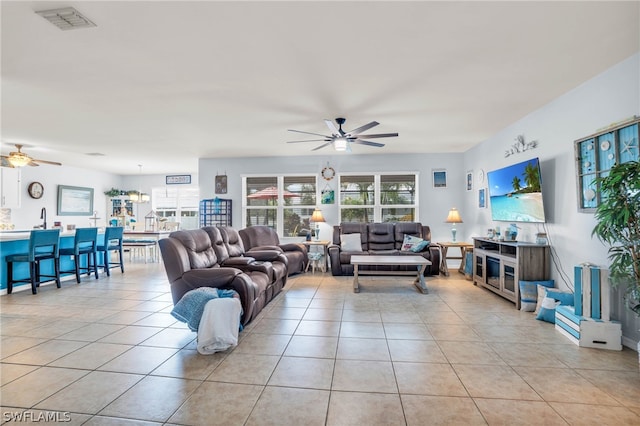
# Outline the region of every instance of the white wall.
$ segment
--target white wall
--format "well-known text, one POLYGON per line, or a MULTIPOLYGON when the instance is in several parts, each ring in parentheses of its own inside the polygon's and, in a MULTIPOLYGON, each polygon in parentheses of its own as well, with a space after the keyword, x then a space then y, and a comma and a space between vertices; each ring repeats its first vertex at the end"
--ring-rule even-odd
MULTIPOLYGON (((579 213, 577 209, 576 176, 574 153, 574 141, 597 132, 601 128, 618 121, 640 114, 640 53, 626 60, 511 125, 481 144, 466 152, 464 156, 464 168, 476 172, 482 168, 486 172, 535 157, 540 157, 547 228, 562 269, 572 278, 574 265, 586 262, 607 266, 607 247, 591 237, 591 232, 595 224, 593 213, 579 213), (504 153, 514 142, 514 137, 524 134, 526 141, 537 140, 539 145, 536 149, 504 158, 504 153)), ((480 210, 477 206, 477 187, 473 192, 464 194, 464 205, 470 222, 463 232, 467 238, 486 235, 486 229, 500 225, 504 228, 505 222, 492 222, 489 208, 480 210)), ((618 306, 616 310, 619 318, 623 320, 623 334, 636 341, 639 337, 640 321, 618 306)), ((541 226, 524 224, 517 238, 533 242, 537 230, 542 230, 541 226)), ((551 275, 561 287, 567 287, 554 267, 551 275)))
MULTIPOLYGON (((419 221, 431 227, 433 240, 451 240, 450 225, 443 223, 451 206, 459 207, 463 201, 462 196, 464 182, 463 159, 461 154, 376 155, 370 154, 351 153, 340 155, 289 157, 199 159, 199 182, 203 199, 216 197, 233 200, 233 226, 242 227, 241 175, 261 174, 265 175, 303 173, 317 173, 321 190, 326 182, 320 175, 322 169, 329 163, 335 169, 336 174, 355 172, 419 172, 419 221), (447 188, 433 188, 431 174, 433 169, 447 169, 447 188), (228 194, 215 194, 213 184, 216 174, 226 174, 228 178, 228 194)), ((331 235, 331 227, 338 224, 338 199, 333 205, 319 205, 327 222, 320 228, 321 237, 329 239, 331 235)), ((337 178, 327 182, 332 189, 337 190, 337 178)), ((465 210, 460 208, 463 220, 465 220, 465 210)), ((462 230, 465 224, 460 224, 457 229, 462 230)))
MULTIPOLYGON (((165 187, 165 175, 129 175, 125 176, 65 166, 42 165, 38 167, 25 167, 20 169, 21 179, 20 185, 21 197, 21 207, 11 209, 11 221, 17 229, 28 230, 42 223, 40 216, 42 207, 46 207, 48 227, 52 227, 55 221, 60 221, 65 229, 67 224, 74 224, 78 227, 90 226, 89 216, 57 216, 57 185, 88 187, 94 189, 94 210, 99 218, 97 225, 101 227, 106 226, 108 218, 107 197, 103 193, 113 188, 125 190, 140 190, 150 194, 153 187, 165 187), (31 198, 27 192, 27 188, 32 181, 41 182, 44 186, 44 192, 43 197, 37 200, 31 198)), ((144 226, 144 216, 152 210, 151 202, 134 206, 134 214, 141 217, 139 223, 144 226)), ((194 185, 198 183, 198 174, 192 174, 192 181, 194 185)))
MULTIPOLYGON (((113 187, 121 187, 122 178, 118 175, 90 170, 64 166, 42 165, 38 167, 24 167, 20 169, 21 179, 20 185, 21 197, 21 207, 11 209, 11 220, 16 229, 30 229, 42 223, 40 216, 42 207, 46 207, 48 227, 52 227, 55 221, 60 221, 65 228, 67 224, 74 224, 78 227, 90 226, 89 216, 57 216, 57 189, 58 185, 76 186, 94 188, 94 210, 100 218, 104 219, 106 210, 106 198, 103 193, 113 187), (42 198, 35 200, 28 195, 27 189, 30 183, 35 181, 42 183, 44 187, 44 192, 42 198)), ((104 222, 98 222, 98 226, 104 226, 104 222)))

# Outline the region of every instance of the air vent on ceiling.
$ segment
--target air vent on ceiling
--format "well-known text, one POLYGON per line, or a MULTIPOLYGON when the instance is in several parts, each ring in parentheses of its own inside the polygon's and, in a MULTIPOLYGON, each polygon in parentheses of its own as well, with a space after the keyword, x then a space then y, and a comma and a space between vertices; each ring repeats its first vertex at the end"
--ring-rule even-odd
POLYGON ((96 25, 72 7, 65 8, 40 11, 35 12, 62 30, 67 30, 83 28, 95 27, 96 25))

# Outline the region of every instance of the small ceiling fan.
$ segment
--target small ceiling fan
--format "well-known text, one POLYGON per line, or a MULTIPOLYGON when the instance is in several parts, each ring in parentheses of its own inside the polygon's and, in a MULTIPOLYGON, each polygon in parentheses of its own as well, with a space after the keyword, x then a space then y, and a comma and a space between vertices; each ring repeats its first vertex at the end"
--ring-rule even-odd
POLYGON ((26 154, 21 151, 23 145, 19 144, 15 144, 17 151, 10 152, 8 156, 4 155, 0 156, 1 161, 0 165, 3 167, 9 167, 9 168, 29 166, 39 166, 39 163, 45 164, 56 165, 61 166, 61 163, 44 160, 35 159, 26 154))
POLYGON ((380 124, 376 120, 350 131, 346 132, 341 128, 347 119, 343 118, 336 118, 335 121, 339 127, 336 127, 333 121, 326 119, 324 120, 331 133, 331 136, 315 133, 289 129, 292 132, 300 133, 319 136, 323 139, 304 140, 296 141, 289 141, 286 143, 326 142, 311 150, 313 151, 318 150, 333 144, 335 151, 350 151, 352 143, 377 147, 383 147, 384 143, 372 142, 364 139, 374 138, 397 137, 399 133, 393 133, 373 134, 363 135, 362 133, 380 124))

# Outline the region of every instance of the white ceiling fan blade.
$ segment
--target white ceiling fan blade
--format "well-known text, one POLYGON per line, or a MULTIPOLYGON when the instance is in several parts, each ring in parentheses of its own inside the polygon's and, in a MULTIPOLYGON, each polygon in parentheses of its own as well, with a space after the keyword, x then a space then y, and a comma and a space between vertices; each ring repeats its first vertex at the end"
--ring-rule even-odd
POLYGON ((377 121, 373 121, 371 122, 353 130, 347 133, 347 135, 358 135, 363 132, 367 130, 380 124, 381 123, 375 122, 377 121))
POLYGON ((14 167, 9 161, 8 157, 3 155, 3 156, 0 157, 0 166, 3 167, 14 168, 14 167))
POLYGON ((311 142, 326 141, 330 141, 330 139, 317 139, 313 140, 304 140, 290 141, 285 142, 287 143, 300 143, 311 142))
POLYGON ((374 142, 357 139, 353 141, 353 143, 371 146, 377 147, 381 147, 385 146, 385 144, 374 142))
POLYGON ((384 133, 382 134, 377 134, 363 135, 359 135, 358 138, 379 138, 392 137, 396 137, 400 135, 397 133, 384 133))
POLYGON ((326 135, 315 133, 302 131, 296 130, 288 129, 288 131, 293 132, 305 134, 315 135, 316 136, 320 136, 324 138, 330 139, 332 137, 326 135))
POLYGON ((330 142, 332 141, 328 142, 313 149, 311 150, 314 151, 315 151, 323 148, 331 144, 333 142, 330 142))
POLYGON ((324 119, 325 123, 330 130, 333 136, 339 136, 343 135, 332 120, 324 119))
POLYGON ((45 160, 33 159, 32 159, 31 163, 35 163, 34 162, 46 164, 55 165, 61 166, 62 164, 62 163, 50 161, 45 160))

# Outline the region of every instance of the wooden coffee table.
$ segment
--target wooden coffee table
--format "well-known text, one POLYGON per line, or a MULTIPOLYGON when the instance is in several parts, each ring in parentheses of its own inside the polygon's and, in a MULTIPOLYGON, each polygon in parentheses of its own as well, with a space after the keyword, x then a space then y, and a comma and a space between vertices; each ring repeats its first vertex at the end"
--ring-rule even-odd
POLYGON ((359 274, 376 275, 411 275, 415 276, 414 285, 424 294, 428 293, 423 273, 426 266, 432 265, 430 261, 421 256, 387 255, 370 255, 366 256, 360 255, 353 255, 350 262, 354 267, 354 274, 353 289, 355 293, 359 293, 359 274), (359 270, 359 265, 407 265, 416 267, 416 271, 392 271, 359 270))

